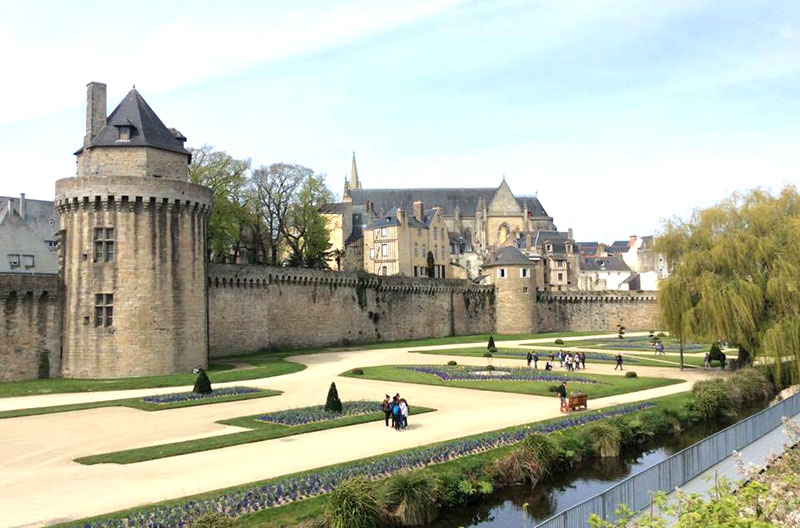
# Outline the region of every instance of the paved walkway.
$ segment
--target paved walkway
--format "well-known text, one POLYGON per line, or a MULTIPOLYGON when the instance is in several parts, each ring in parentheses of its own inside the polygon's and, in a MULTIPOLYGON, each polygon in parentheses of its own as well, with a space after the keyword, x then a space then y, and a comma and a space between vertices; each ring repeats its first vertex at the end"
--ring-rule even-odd
MULTIPOLYGON (((755 442, 740 450, 739 452, 745 465, 752 465, 763 467, 771 456, 778 455, 784 452, 788 438, 783 433, 784 428, 782 424, 763 436, 755 442)), ((715 476, 724 477, 731 481, 738 481, 742 479, 733 456, 730 456, 680 487, 680 490, 688 494, 697 493, 704 497, 708 496, 709 491, 713 485, 715 476)), ((669 527, 678 521, 673 517, 664 517, 669 527)), ((668 493, 668 497, 671 501, 676 499, 675 491, 668 493)), ((800 412, 791 419, 800 424, 800 412)), ((639 515, 645 518, 650 512, 646 511, 639 515)))
MULTIPOLYGON (((453 358, 461 364, 485 364, 484 358, 420 355, 406 348, 336 352, 292 357, 309 368, 282 376, 223 384, 262 387, 285 391, 281 396, 153 412, 114 407, 0 420, 0 527, 35 526, 91 516, 158 501, 180 497, 491 430, 559 416, 556 398, 338 377, 341 373, 357 367, 391 364, 442 364, 453 358), (104 464, 85 467, 72 461, 79 456, 220 435, 242 429, 215 423, 222 419, 322 403, 331 380, 335 380, 342 400, 380 399, 383 394, 399 392, 412 404, 435 408, 439 411, 411 417, 409 430, 399 433, 386 429, 382 423, 370 423, 127 465, 104 464)), ((99 401, 189 390, 189 386, 160 389, 61 394, 0 399, 0 410, 99 401)), ((669 368, 635 367, 639 375, 683 378, 684 383, 593 400, 592 409, 653 398, 688 390, 693 382, 713 374, 669 368)), ((586 372, 623 375, 610 364, 589 364, 586 372)), ((496 365, 520 365, 518 360, 494 359, 496 365)), ((521 341, 503 342, 503 346, 518 346, 521 341)))

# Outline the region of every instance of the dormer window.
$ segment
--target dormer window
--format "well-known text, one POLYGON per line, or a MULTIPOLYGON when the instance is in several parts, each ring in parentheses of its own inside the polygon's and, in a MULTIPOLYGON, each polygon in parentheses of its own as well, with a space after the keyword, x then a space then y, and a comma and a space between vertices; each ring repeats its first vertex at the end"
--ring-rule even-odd
POLYGON ((547 252, 551 252, 553 248, 551 244, 546 244, 545 248, 547 252))
POLYGON ((133 127, 127 126, 118 126, 118 136, 117 141, 126 141, 124 142, 130 141, 131 133, 131 128, 133 127))

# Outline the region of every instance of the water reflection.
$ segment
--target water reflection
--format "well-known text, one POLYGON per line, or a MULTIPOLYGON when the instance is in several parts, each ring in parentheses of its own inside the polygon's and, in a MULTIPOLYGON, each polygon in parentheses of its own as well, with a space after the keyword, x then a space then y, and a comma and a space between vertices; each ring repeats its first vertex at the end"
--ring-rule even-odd
MULTIPOLYGON (((569 470, 556 475, 532 489, 527 486, 516 486, 504 489, 478 504, 465 506, 460 509, 447 511, 431 528, 488 528, 527 527, 542 521, 607 489, 615 483, 656 464, 675 453, 722 429, 730 424, 705 422, 689 428, 681 434, 656 438, 650 445, 625 452, 619 457, 589 460, 569 470), (527 503, 527 516, 521 506, 527 503)), ((747 410, 739 419, 754 413, 763 407, 747 410)))

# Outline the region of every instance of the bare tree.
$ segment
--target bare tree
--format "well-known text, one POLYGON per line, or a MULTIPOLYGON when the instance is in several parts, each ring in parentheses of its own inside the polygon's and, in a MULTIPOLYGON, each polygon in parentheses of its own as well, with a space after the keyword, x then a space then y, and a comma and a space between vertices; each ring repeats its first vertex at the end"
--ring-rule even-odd
POLYGON ((313 175, 313 170, 302 166, 293 164, 276 163, 266 167, 262 166, 254 170, 252 180, 258 208, 258 215, 263 222, 265 238, 268 242, 269 255, 268 264, 278 265, 288 223, 288 217, 290 209, 297 199, 297 195, 304 181, 313 175))

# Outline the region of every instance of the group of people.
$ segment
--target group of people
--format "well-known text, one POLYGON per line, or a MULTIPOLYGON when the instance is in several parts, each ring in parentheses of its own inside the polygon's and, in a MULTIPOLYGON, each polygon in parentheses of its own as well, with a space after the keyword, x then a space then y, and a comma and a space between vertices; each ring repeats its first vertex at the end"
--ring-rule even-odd
MULTIPOLYGON (((548 360, 545 365, 544 370, 549 371, 553 370, 554 362, 558 359, 561 368, 565 367, 569 371, 574 371, 582 369, 586 369, 586 355, 584 352, 566 353, 561 349, 557 354, 550 352, 548 360)), ((540 357, 537 351, 530 352, 530 350, 527 355, 527 365, 529 369, 533 362, 534 369, 538 369, 538 362, 540 357)))
POLYGON ((401 398, 398 392, 394 397, 390 397, 387 393, 381 405, 381 409, 385 412, 385 424, 388 428, 391 422, 391 427, 397 431, 404 429, 408 426, 408 421, 409 407, 405 398, 401 398))

